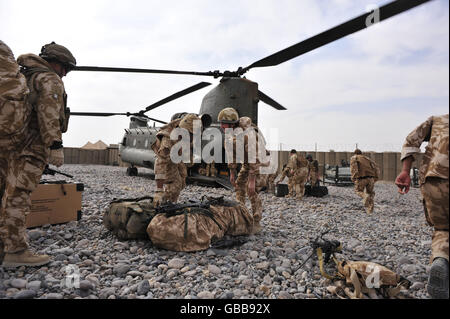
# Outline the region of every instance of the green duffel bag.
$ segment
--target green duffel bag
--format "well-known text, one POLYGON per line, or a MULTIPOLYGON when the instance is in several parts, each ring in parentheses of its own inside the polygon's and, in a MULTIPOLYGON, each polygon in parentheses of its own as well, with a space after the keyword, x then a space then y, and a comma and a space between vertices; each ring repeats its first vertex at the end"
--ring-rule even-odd
POLYGON ((149 239, 146 230, 150 222, 155 215, 155 210, 153 207, 153 197, 140 197, 142 198, 124 199, 119 199, 112 201, 107 209, 105 210, 103 218, 103 223, 105 227, 116 235, 120 240, 135 239, 149 239))

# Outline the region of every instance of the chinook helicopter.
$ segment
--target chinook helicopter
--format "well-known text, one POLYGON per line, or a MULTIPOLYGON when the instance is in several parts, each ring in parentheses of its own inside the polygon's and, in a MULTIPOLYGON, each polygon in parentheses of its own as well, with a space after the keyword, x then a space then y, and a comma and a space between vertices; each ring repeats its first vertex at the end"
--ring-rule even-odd
MULTIPOLYGON (((221 126, 217 121, 217 115, 224 107, 233 106, 241 116, 249 116, 257 126, 258 120, 258 102, 262 101, 278 110, 286 110, 286 108, 258 89, 257 83, 245 78, 244 74, 254 68, 275 66, 349 35, 427 2, 431 0, 396 0, 380 7, 373 12, 366 13, 298 43, 255 62, 245 67, 240 67, 235 71, 212 71, 204 72, 127 68, 86 66, 76 66, 74 71, 120 72, 209 76, 220 78, 220 83, 205 95, 198 114, 201 118, 204 127, 211 126, 221 126)), ((121 159, 131 165, 127 170, 127 175, 138 175, 137 166, 147 167, 153 169, 156 154, 150 148, 159 129, 154 123, 153 127, 148 126, 148 120, 163 124, 168 122, 148 117, 145 113, 173 100, 210 85, 206 82, 201 82, 191 87, 185 89, 149 106, 143 110, 135 113, 106 113, 84 112, 71 112, 70 115, 81 116, 103 116, 124 115, 130 117, 130 123, 120 144, 119 151, 121 159)), ((189 171, 188 182, 194 182, 210 185, 219 185, 231 189, 231 185, 228 180, 228 171, 224 160, 221 164, 216 162, 217 176, 213 177, 202 176, 199 172, 199 168, 205 164, 196 164, 189 171)), ((182 117, 185 113, 175 113, 170 120, 182 117)), ((208 142, 202 140, 202 147, 208 142)))

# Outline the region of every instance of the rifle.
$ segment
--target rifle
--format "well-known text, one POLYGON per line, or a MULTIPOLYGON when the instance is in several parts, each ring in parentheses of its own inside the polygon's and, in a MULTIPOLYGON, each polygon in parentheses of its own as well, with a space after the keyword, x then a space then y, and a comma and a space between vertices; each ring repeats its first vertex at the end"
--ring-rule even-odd
POLYGON ((335 278, 325 273, 323 266, 324 259, 327 264, 332 256, 336 263, 335 253, 342 251, 342 244, 336 240, 332 240, 324 239, 323 236, 331 230, 327 230, 315 238, 315 239, 310 241, 310 245, 313 251, 297 270, 302 268, 311 257, 312 257, 316 252, 319 260, 320 273, 326 278, 331 279, 335 278), (326 256, 323 259, 323 253, 326 256))
POLYGON ((203 197, 201 201, 195 201, 190 199, 188 203, 176 204, 171 202, 167 202, 163 204, 156 207, 155 210, 156 213, 166 213, 167 216, 171 215, 178 215, 175 213, 182 211, 186 208, 191 208, 196 207, 194 208, 208 209, 211 205, 215 205, 219 204, 223 202, 223 196, 219 197, 207 197, 203 197))
POLYGON ((53 175, 58 174, 71 178, 73 178, 73 176, 56 170, 50 168, 48 164, 45 167, 44 172, 43 170, 43 175, 53 175))

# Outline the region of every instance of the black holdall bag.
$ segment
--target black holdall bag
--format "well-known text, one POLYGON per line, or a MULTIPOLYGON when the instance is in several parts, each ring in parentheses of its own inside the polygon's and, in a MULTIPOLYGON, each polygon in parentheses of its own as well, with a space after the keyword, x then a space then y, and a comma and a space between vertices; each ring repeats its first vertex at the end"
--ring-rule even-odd
POLYGON ((315 186, 311 186, 310 184, 306 184, 305 187, 305 194, 306 196, 321 197, 328 195, 328 190, 326 186, 319 186, 321 185, 315 186))
POLYGON ((288 184, 278 184, 276 185, 275 186, 275 196, 278 197, 283 197, 289 194, 288 184))

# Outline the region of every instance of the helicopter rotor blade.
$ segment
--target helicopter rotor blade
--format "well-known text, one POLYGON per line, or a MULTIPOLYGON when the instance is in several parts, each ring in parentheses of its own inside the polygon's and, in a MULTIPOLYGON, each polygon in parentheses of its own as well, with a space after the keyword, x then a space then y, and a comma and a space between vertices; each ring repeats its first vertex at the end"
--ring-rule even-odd
POLYGON ((105 117, 108 116, 121 115, 125 115, 129 116, 131 114, 129 113, 111 113, 93 112, 70 112, 70 115, 79 116, 101 116, 105 117))
POLYGON ((221 72, 217 71, 200 72, 188 71, 161 70, 155 69, 151 69, 129 68, 107 67, 87 66, 76 66, 72 71, 86 71, 109 72, 115 72, 138 73, 149 73, 170 74, 174 74, 195 75, 208 76, 212 76, 216 78, 223 75, 221 72))
POLYGON ((192 86, 173 94, 147 107, 143 110, 139 112, 139 114, 143 114, 160 106, 171 101, 198 90, 210 85, 212 84, 208 82, 201 82, 194 85, 192 86))
POLYGON ((131 116, 132 115, 138 116, 142 116, 149 119, 150 120, 163 124, 167 124, 167 122, 163 121, 153 118, 149 117, 144 114, 136 113, 128 113, 130 112, 124 113, 112 113, 92 112, 70 112, 70 115, 77 116, 99 116, 104 117, 108 116, 121 115, 131 116))
POLYGON ((287 110, 287 109, 264 93, 262 91, 258 90, 259 97, 262 101, 278 110, 287 110))
MULTIPOLYGON (((274 66, 282 63, 301 55, 351 34, 361 30, 370 26, 366 21, 373 12, 369 12, 339 25, 287 48, 255 62, 242 70, 242 74, 254 67, 261 67, 274 66)), ((431 0, 398 0, 389 3, 379 8, 379 22, 427 2, 431 0)))

